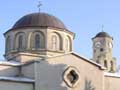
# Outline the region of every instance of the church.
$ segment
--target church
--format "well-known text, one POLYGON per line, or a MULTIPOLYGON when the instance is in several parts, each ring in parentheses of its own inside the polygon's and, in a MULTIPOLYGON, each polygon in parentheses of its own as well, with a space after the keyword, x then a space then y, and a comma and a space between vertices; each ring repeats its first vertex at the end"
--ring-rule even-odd
POLYGON ((21 18, 7 31, 4 34, 6 44, 5 45, 5 55, 4 53, 5 60, 0 62, 0 90, 120 90, 120 75, 117 74, 116 58, 112 56, 113 41, 113 37, 111 37, 108 33, 104 32, 100 32, 97 34, 92 38, 93 46, 93 56, 92 60, 82 56, 74 52, 72 48, 73 41, 75 37, 75 33, 70 31, 66 27, 63 22, 56 17, 47 13, 39 12, 37 13, 31 13, 26 15, 21 18))

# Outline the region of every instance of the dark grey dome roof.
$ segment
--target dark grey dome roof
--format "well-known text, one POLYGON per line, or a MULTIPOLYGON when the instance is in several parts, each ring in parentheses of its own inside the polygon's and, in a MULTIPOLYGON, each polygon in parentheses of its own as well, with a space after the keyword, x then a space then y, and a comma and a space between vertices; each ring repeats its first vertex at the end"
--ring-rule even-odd
POLYGON ((61 22, 63 21, 61 21, 57 18, 54 16, 50 15, 46 13, 31 13, 33 14, 29 14, 24 16, 16 22, 12 28, 13 29, 25 27, 51 27, 55 28, 66 29, 65 25, 61 22))
POLYGON ((98 37, 111 37, 108 33, 104 32, 99 32, 95 37, 95 38, 98 37))

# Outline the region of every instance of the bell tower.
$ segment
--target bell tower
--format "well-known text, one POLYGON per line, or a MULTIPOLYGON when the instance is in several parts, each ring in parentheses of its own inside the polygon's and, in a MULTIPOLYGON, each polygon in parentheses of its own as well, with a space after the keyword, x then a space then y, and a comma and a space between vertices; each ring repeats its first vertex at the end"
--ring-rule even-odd
POLYGON ((105 68, 106 66, 106 71, 111 72, 115 72, 116 70, 116 60, 117 59, 113 58, 112 54, 113 44, 113 39, 108 33, 104 32, 99 32, 96 36, 92 38, 93 44, 93 60, 97 63, 103 65, 105 68))

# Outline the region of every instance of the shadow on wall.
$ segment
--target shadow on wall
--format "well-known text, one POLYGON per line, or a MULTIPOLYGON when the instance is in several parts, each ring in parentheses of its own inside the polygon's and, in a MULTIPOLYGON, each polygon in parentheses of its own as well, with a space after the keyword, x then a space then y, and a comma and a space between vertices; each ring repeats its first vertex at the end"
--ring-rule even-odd
POLYGON ((93 84, 92 86, 92 81, 87 79, 85 79, 85 85, 84 90, 96 90, 94 86, 93 84))
POLYGON ((68 90, 68 88, 66 84, 64 82, 63 78, 63 74, 65 70, 67 67, 67 65, 65 64, 61 64, 53 63, 52 61, 52 64, 48 62, 46 61, 48 60, 42 60, 44 61, 39 61, 41 62, 37 63, 36 67, 37 65, 37 72, 36 70, 37 74, 37 79, 36 77, 38 85, 36 86, 40 86, 38 88, 38 90, 68 90))

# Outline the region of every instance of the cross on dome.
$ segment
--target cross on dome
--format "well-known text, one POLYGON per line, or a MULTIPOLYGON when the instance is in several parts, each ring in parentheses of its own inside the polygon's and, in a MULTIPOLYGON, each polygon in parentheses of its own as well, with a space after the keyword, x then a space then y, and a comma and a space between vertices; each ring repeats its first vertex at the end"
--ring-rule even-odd
POLYGON ((102 25, 102 33, 104 30, 104 25, 102 25))
POLYGON ((41 9, 41 5, 42 7, 41 1, 39 1, 37 6, 40 13, 41 9))

